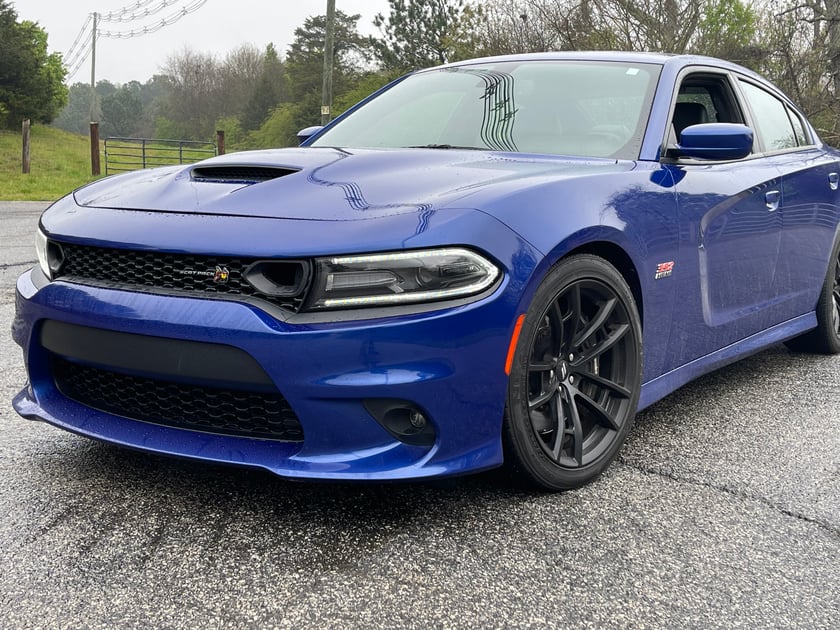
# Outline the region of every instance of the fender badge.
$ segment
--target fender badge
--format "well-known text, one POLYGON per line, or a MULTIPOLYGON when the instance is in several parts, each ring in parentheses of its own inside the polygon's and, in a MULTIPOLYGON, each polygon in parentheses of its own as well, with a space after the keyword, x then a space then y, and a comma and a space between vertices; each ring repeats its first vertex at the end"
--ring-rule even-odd
POLYGON ((674 261, 667 261, 669 262, 658 263, 654 279, 658 280, 669 277, 672 275, 675 263, 674 261))

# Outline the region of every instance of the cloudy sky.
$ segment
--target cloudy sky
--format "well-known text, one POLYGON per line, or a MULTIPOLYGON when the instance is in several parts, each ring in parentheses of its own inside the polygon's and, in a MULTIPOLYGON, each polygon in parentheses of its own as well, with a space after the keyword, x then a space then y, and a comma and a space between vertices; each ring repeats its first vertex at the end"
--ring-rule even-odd
MULTIPOLYGON (((293 39, 293 32, 307 17, 326 13, 327 0, 206 0, 202 5, 200 0, 11 0, 19 19, 37 22, 48 34, 50 52, 68 53, 92 12, 118 15, 125 7, 130 15, 137 12, 134 7, 141 6, 141 11, 168 4, 157 14, 125 23, 102 23, 99 29, 119 33, 138 31, 160 24, 161 19, 171 18, 185 8, 199 8, 156 32, 128 39, 98 38, 97 43, 96 79, 108 79, 114 83, 123 83, 133 80, 144 82, 160 71, 168 56, 187 47, 200 52, 210 52, 222 57, 229 51, 245 43, 251 43, 262 49, 271 41, 283 53, 293 39)), ((388 13, 388 0, 336 0, 336 8, 348 14, 361 14, 359 29, 363 34, 379 34, 372 22, 375 13, 388 13)), ((91 69, 89 57, 67 83, 89 82, 91 69)))

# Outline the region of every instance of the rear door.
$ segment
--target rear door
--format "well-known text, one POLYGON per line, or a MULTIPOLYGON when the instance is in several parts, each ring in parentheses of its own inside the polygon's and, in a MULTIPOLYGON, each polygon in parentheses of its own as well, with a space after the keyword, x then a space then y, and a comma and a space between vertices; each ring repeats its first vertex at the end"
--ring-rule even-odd
POLYGON ((780 248, 774 279, 777 321, 784 321, 813 310, 827 269, 827 255, 831 248, 837 218, 840 181, 840 166, 833 154, 829 154, 816 144, 816 136, 799 113, 778 95, 772 93, 746 78, 740 78, 738 83, 749 109, 757 137, 769 160, 775 161, 782 175, 782 194, 780 202, 781 235, 780 248))

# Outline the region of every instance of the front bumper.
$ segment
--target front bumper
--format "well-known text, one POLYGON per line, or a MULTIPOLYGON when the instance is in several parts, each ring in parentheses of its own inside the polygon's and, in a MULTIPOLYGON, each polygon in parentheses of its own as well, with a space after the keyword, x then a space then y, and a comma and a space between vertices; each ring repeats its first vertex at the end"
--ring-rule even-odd
MULTIPOLYGON (((24 417, 42 420, 84 436, 152 452, 223 463, 262 467, 282 476, 318 479, 400 479, 457 474, 490 468, 502 463, 501 428, 507 383, 504 364, 518 303, 507 279, 492 294, 475 303, 419 314, 352 322, 294 324, 278 321, 254 306, 241 303, 148 294, 55 282, 39 288, 37 268, 22 275, 18 281, 13 338, 23 348, 30 381, 14 400, 14 408, 24 417), (64 395, 55 384, 51 355, 40 341, 44 323, 52 321, 127 334, 226 346, 245 352, 262 368, 298 416, 305 437, 300 443, 174 428, 109 413, 78 403, 64 395), (374 419, 364 403, 372 399, 397 399, 412 402, 428 416, 436 432, 433 445, 417 446, 398 440, 374 419)), ((146 364, 142 376, 161 378, 146 364)))

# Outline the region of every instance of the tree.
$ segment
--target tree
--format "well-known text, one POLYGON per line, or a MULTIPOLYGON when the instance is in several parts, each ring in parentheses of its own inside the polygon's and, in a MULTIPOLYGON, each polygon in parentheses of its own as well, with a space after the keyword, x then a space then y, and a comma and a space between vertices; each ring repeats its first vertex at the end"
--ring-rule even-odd
POLYGON ((697 52, 749 65, 755 61, 755 50, 754 41, 756 36, 757 18, 754 10, 739 0, 706 0, 692 47, 697 52))
POLYGON ((23 119, 27 118, 48 124, 56 117, 67 101, 68 91, 63 83, 66 72, 59 53, 48 54, 48 37, 45 31, 30 21, 17 22, 17 15, 8 0, 0 0, 0 124, 7 128, 17 128, 23 119))
POLYGON ((199 53, 185 47, 181 52, 171 55, 167 60, 164 70, 171 83, 171 88, 162 107, 162 114, 169 121, 159 133, 165 134, 157 137, 173 137, 197 140, 207 140, 213 136, 215 121, 223 114, 218 97, 220 81, 219 63, 214 55, 199 53))
POLYGON ((264 72, 264 53, 257 47, 251 44, 245 44, 228 53, 218 67, 219 76, 218 95, 220 113, 225 116, 241 116, 247 108, 255 88, 259 84, 264 72))
POLYGON ((69 93, 68 102, 53 122, 54 126, 69 132, 79 134, 87 134, 89 129, 90 115, 90 85, 87 83, 76 82, 69 89, 69 93))
MULTIPOLYGON (((295 38, 289 48, 286 57, 286 67, 289 80, 289 96, 292 101, 300 101, 303 97, 316 93, 320 99, 326 34, 326 16, 322 15, 307 18, 302 26, 295 30, 295 38)), ((360 15, 348 15, 337 9, 335 16, 333 85, 335 94, 343 91, 353 79, 361 73, 370 56, 370 42, 358 33, 358 23, 360 15)))
POLYGON ((372 40, 376 55, 385 69, 396 74, 420 68, 446 63, 454 60, 456 36, 465 6, 463 0, 389 0, 390 14, 386 19, 381 13, 375 16, 373 24, 381 30, 382 38, 372 40))
POLYGON ((757 29, 761 34, 761 53, 757 68, 769 76, 802 107, 825 141, 840 145, 840 53, 840 0, 780 0, 770 5, 760 17, 761 22, 757 29))
POLYGON ((106 136, 133 136, 141 126, 142 122, 143 107, 141 97, 142 86, 139 82, 133 81, 118 88, 112 93, 102 98, 102 134, 106 136))
MULTIPOLYGON (((295 133, 304 127, 320 124, 320 113, 325 40, 326 36, 326 15, 307 18, 302 26, 295 30, 295 37, 286 55, 285 67, 288 80, 288 98, 295 106, 293 112, 282 119, 291 121, 295 133)), ((362 74, 370 56, 370 41, 359 34, 357 26, 360 15, 348 15, 337 9, 335 20, 333 83, 333 93, 339 95, 351 89, 362 74)))
POLYGON ((286 90, 284 86, 285 77, 283 64, 273 44, 268 44, 262 62, 262 71, 256 86, 253 90, 241 116, 242 129, 253 130, 259 128, 266 119, 272 109, 284 100, 286 90))

